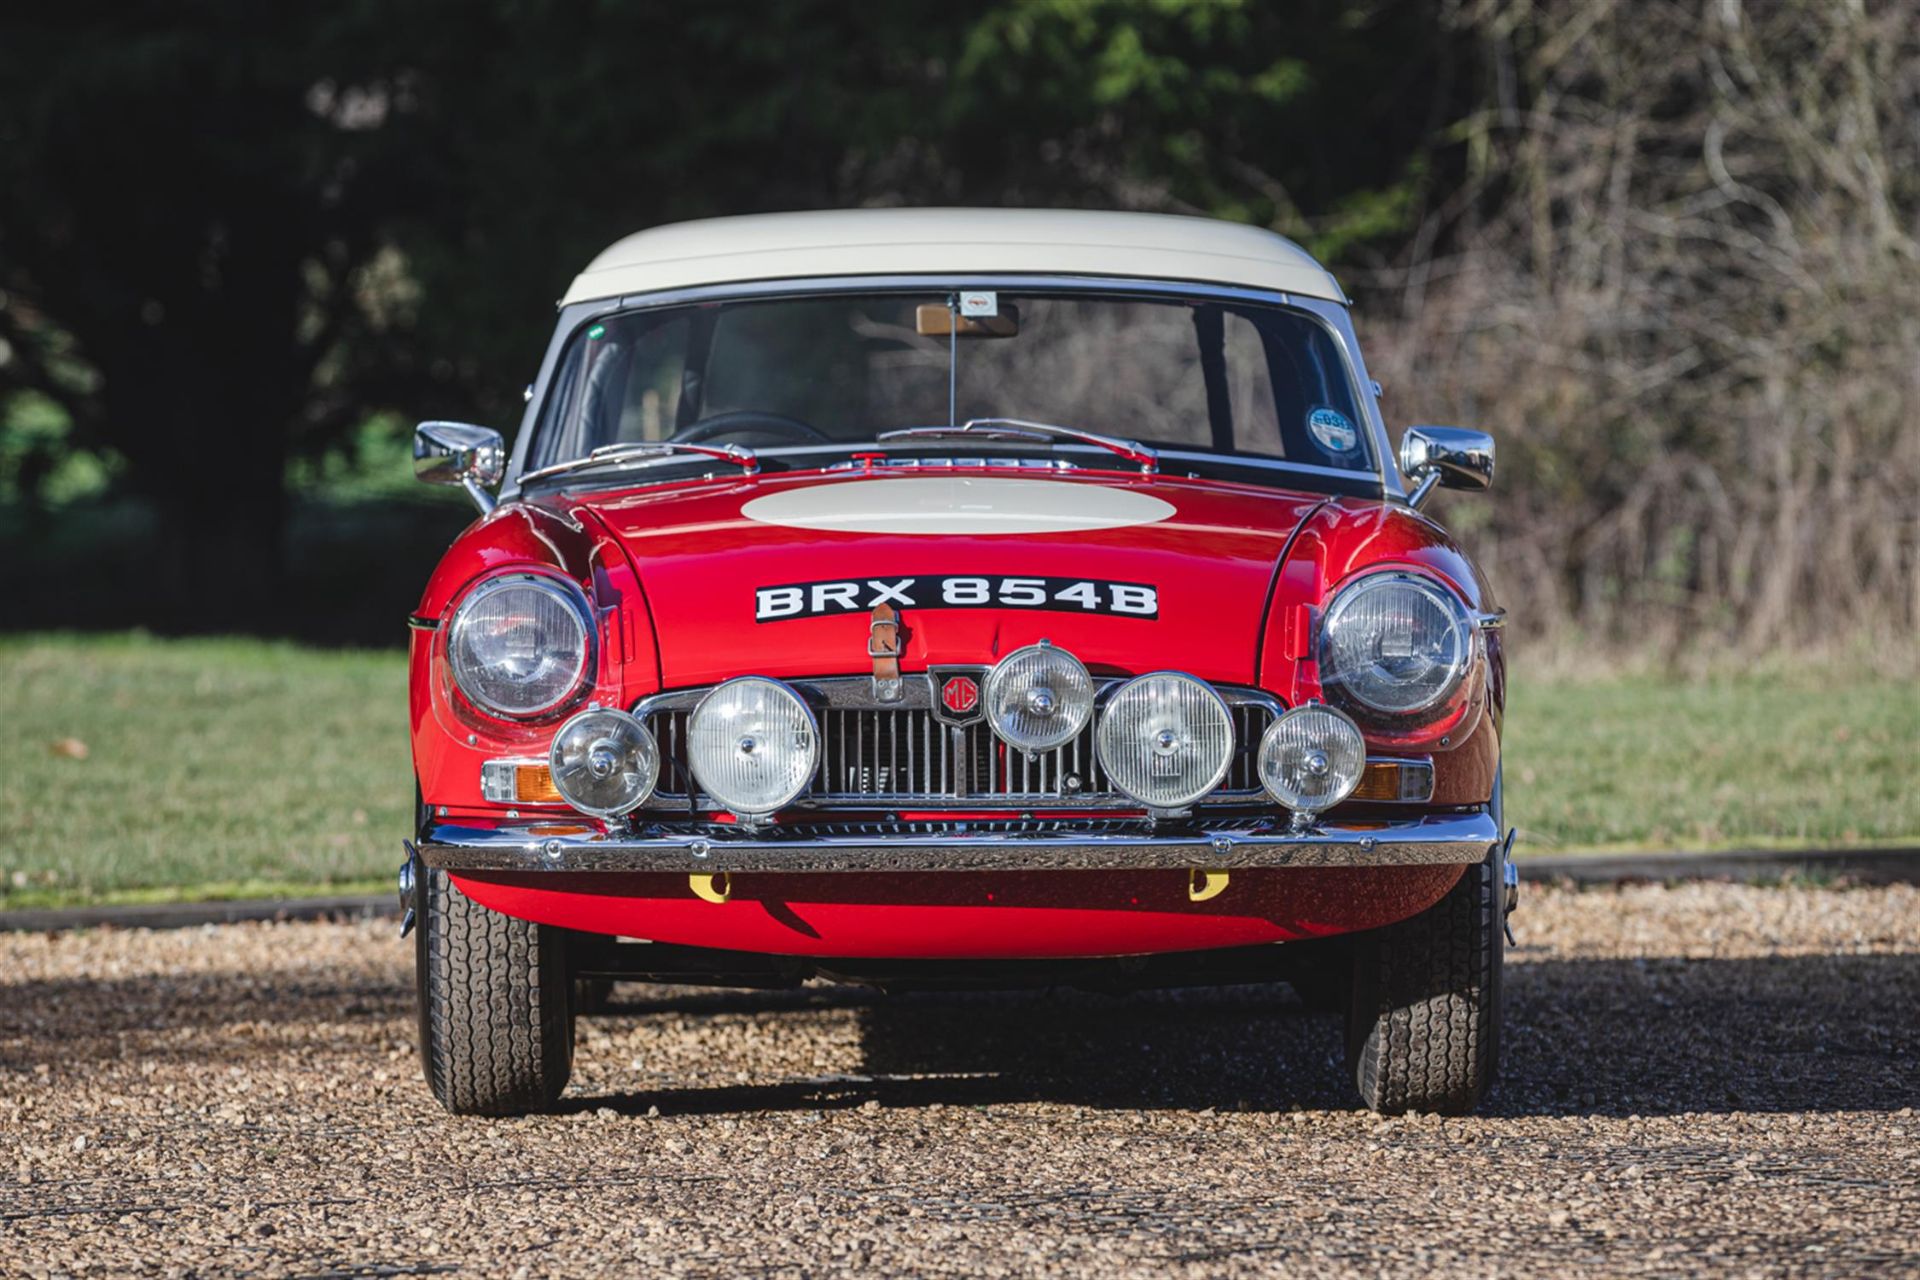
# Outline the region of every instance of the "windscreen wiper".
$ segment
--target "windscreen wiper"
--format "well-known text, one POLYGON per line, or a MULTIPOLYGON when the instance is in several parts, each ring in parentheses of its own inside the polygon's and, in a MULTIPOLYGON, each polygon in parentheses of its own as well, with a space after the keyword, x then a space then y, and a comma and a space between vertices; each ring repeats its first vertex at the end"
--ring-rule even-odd
POLYGON ((882 442, 897 440, 971 438, 997 440, 1025 440, 1043 442, 1059 439, 1067 439, 1104 448, 1139 465, 1143 474, 1156 474, 1159 468, 1157 452, 1149 446, 1128 439, 1103 435, 1074 428, 1013 418, 972 418, 962 425, 907 428, 880 433, 876 438, 882 442))
POLYGON ((584 456, 548 466, 521 476, 520 482, 602 466, 652 459, 664 459, 684 455, 695 455, 730 462, 740 467, 744 475, 756 475, 760 468, 757 454, 750 448, 737 444, 707 445, 669 441, 616 443, 597 447, 584 456))

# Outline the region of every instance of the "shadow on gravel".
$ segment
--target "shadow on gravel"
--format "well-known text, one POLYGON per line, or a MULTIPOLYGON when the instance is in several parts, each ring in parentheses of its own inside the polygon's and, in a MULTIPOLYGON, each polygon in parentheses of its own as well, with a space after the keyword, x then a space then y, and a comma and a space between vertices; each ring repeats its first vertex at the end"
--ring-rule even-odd
MULTIPOLYGON (((1920 955, 1829 955, 1747 959, 1519 960, 1508 968, 1506 1040, 1501 1084, 1483 1114, 1556 1116, 1750 1112, 1887 1111, 1920 1103, 1920 955)), ((1340 1019, 1306 1012, 1282 986, 1111 997, 1069 992, 882 997, 857 1006, 864 1059, 860 1075, 579 1099, 579 1106, 686 1113, 853 1107, 871 1100, 888 1106, 985 1105, 1039 1100, 1104 1108, 1204 1110, 1348 1109, 1356 1105, 1342 1065, 1340 1019)), ((790 995, 728 997, 729 1010, 793 1008, 790 995)), ((645 1017, 655 1008, 642 999, 615 1010, 645 1017)), ((695 1001, 672 1001, 682 1013, 695 1001)))
POLYGON ((1490 1114, 1603 1115, 1670 1113, 1885 1111, 1920 1105, 1920 954, 1791 956, 1733 960, 1662 957, 1619 960, 1554 960, 1511 965, 1502 1084, 1490 1114))
MULTIPOLYGON (((1283 985, 1109 996, 1071 991, 883 996, 847 988, 766 992, 630 986, 622 986, 611 1016, 644 1037, 655 1023, 666 1036, 689 1018, 748 1018, 752 1025, 722 1034, 729 1070, 753 1070, 758 1037, 776 1035, 782 1019, 843 1010, 859 1028, 860 1060, 853 1072, 755 1086, 716 1086, 567 1098, 569 1107, 692 1113, 855 1107, 869 1101, 900 1107, 1045 1101, 1114 1109, 1235 1110, 1348 1109, 1356 1105, 1341 1060, 1339 1018, 1308 1013, 1283 985)), ((1920 955, 1824 955, 1745 959, 1529 959, 1522 950, 1509 967, 1504 1076, 1487 1114, 1555 1116, 1746 1112, 1886 1111, 1920 1103, 1920 955)), ((0 1070, 71 1069, 89 1061, 133 1055, 222 1067, 263 1061, 335 1042, 344 1028, 410 1024, 414 1006, 407 986, 356 970, 318 967, 299 974, 236 971, 110 978, 97 982, 0 981, 0 1070)))
POLYGON ((127 1056, 228 1066, 284 1055, 289 1045, 324 1038, 337 1026, 415 1016, 411 990, 363 976, 318 967, 307 978, 289 979, 284 974, 225 971, 110 979, 0 982, 0 1067, 78 1067, 92 1060, 127 1056))

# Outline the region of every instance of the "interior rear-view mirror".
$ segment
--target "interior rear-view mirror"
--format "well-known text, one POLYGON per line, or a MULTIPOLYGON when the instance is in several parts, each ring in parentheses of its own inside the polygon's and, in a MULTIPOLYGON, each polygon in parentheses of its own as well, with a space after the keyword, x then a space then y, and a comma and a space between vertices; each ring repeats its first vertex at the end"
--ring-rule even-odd
POLYGON ((999 304, 996 313, 991 315, 977 315, 957 314, 949 305, 942 303, 928 303, 919 305, 916 312, 916 330, 920 336, 948 337, 951 333, 960 338, 1011 338, 1020 333, 1018 308, 1010 304, 999 304), (957 318, 958 328, 956 334, 952 324, 957 318))

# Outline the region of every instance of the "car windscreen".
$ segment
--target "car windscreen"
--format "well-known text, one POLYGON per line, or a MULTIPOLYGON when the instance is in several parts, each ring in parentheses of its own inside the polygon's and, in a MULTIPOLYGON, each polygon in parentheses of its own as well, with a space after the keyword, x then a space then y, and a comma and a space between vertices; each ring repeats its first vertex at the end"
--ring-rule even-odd
POLYGON ((1336 337, 1315 317, 1277 305, 1088 293, 1028 293, 1005 291, 830 294, 653 307, 602 317, 572 336, 551 384, 526 465, 530 470, 565 462, 607 445, 676 439, 767 448, 873 440, 885 431, 994 418, 1038 421, 1170 447, 1243 453, 1364 473, 1375 466, 1353 382, 1336 337))

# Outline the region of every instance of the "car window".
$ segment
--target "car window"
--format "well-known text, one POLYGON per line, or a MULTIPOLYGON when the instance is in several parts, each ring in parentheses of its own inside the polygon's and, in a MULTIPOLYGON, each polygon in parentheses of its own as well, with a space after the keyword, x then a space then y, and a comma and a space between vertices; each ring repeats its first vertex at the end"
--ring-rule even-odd
POLYGON ((855 443, 889 430, 947 423, 951 389, 953 418, 1019 418, 1114 434, 1160 445, 1250 453, 1354 470, 1373 466, 1361 415, 1338 343, 1314 317, 1281 306, 1092 293, 1035 294, 1001 291, 995 300, 999 336, 968 334, 955 341, 941 328, 955 295, 933 292, 758 299, 643 310, 601 319, 573 339, 552 387, 531 458, 535 467, 581 455, 604 443, 675 438, 725 413, 760 415, 704 439, 769 447, 828 439, 855 443))
POLYGON ((663 440, 672 434, 682 391, 690 319, 682 315, 652 327, 634 341, 630 350, 621 356, 627 366, 618 400, 619 416, 615 438, 620 441, 663 440))
POLYGON ((1266 443, 1280 438, 1278 412, 1263 339, 1259 328, 1242 314, 1228 314, 1223 321, 1235 448, 1259 453, 1266 443))

